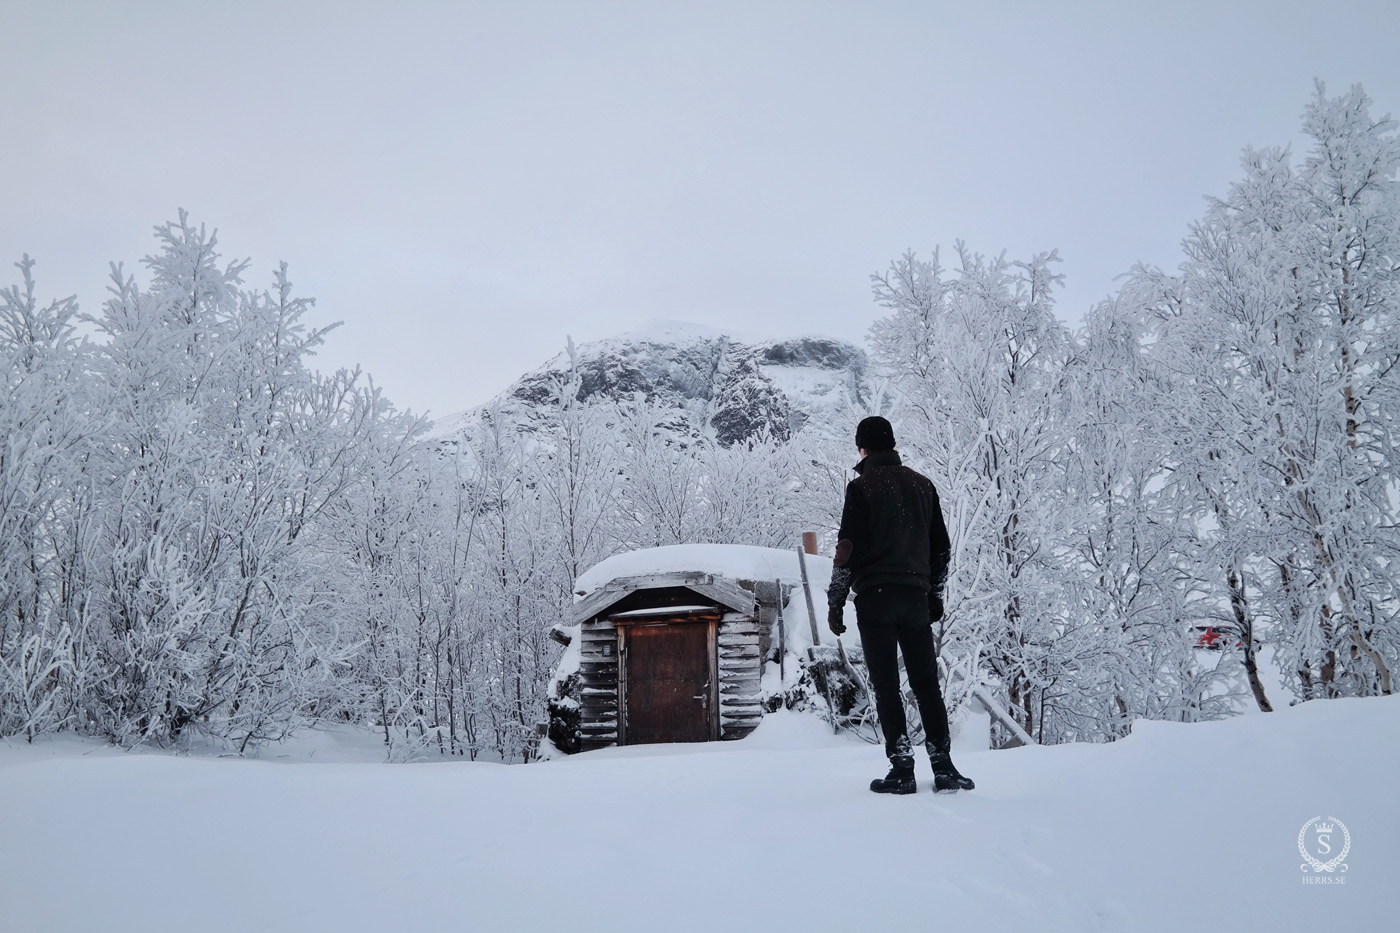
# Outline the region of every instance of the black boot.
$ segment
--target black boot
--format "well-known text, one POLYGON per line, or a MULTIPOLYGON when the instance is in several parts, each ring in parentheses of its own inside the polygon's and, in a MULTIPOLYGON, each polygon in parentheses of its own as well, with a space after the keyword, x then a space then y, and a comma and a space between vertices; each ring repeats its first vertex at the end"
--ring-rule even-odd
POLYGON ((895 755, 890 757, 891 769, 885 778, 872 780, 869 788, 875 793, 901 794, 914 794, 917 789, 914 770, 914 759, 912 755, 895 755))
POLYGON ((959 773, 952 762, 948 749, 936 747, 930 744, 928 748, 931 764, 934 775, 934 792, 939 793, 951 793, 961 790, 972 790, 976 787, 973 781, 959 773))

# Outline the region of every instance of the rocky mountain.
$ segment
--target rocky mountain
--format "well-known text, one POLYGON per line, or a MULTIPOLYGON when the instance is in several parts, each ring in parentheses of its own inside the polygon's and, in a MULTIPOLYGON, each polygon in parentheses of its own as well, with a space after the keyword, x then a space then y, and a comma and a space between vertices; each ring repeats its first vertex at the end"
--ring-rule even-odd
POLYGON ((442 438, 472 432, 492 412, 527 427, 544 419, 561 388, 577 378, 577 397, 582 401, 628 402, 640 397, 664 412, 663 422, 676 434, 711 437, 724 447, 746 442, 765 435, 782 442, 791 438, 810 419, 829 415, 848 403, 864 403, 868 365, 864 352, 854 345, 827 337, 808 336, 774 339, 744 337, 692 324, 656 323, 643 330, 574 347, 572 362, 566 351, 522 377, 484 407, 438 420, 432 434, 442 438))

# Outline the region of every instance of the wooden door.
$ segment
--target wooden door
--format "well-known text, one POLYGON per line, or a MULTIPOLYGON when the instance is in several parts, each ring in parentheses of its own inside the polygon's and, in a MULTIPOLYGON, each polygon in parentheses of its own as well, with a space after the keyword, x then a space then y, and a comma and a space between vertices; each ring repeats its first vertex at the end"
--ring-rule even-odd
POLYGON ((713 623, 694 623, 639 625, 628 626, 626 633, 626 744, 709 741, 711 737, 712 668, 709 631, 713 623))

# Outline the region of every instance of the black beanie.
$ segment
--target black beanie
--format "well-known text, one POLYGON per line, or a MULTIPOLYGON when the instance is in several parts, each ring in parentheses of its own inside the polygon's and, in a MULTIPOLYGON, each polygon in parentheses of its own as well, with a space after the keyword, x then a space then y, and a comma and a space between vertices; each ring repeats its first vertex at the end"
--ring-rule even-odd
POLYGON ((856 446, 869 452, 876 452, 894 450, 896 443, 892 427, 889 421, 879 416, 872 416, 864 419, 858 424, 856 432, 856 446))

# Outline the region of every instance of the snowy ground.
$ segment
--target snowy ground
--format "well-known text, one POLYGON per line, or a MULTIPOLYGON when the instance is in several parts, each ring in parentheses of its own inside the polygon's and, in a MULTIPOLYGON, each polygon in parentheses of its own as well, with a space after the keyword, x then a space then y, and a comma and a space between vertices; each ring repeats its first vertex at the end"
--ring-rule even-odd
POLYGON ((385 765, 368 737, 323 735, 247 760, 120 751, 72 739, 0 746, 0 928, 9 933, 37 931, 478 930, 984 930, 1400 930, 1394 883, 1400 876, 1400 702, 1399 698, 1314 703, 1272 714, 1197 725, 1140 723, 1133 737, 1113 745, 959 753, 959 763, 979 784, 973 793, 892 798, 870 794, 864 786, 882 767, 876 748, 831 737, 812 716, 778 713, 742 743, 612 749, 525 767, 472 763, 385 765), (1344 884, 1305 885, 1296 841, 1301 826, 1316 815, 1342 820, 1352 836, 1344 884))

